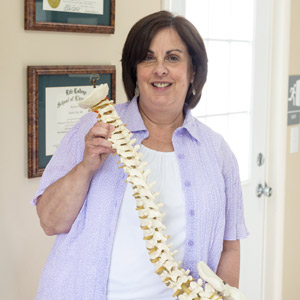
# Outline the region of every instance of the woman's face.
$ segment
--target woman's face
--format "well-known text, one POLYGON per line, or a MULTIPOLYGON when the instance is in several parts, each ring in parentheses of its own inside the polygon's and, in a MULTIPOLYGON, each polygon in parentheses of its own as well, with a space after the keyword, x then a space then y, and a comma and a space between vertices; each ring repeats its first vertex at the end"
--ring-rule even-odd
POLYGON ((140 93, 140 105, 148 109, 162 111, 177 111, 182 110, 189 86, 192 81, 192 71, 190 59, 187 48, 175 30, 171 28, 166 28, 158 32, 152 41, 146 57, 142 62, 137 65, 137 82, 140 93))

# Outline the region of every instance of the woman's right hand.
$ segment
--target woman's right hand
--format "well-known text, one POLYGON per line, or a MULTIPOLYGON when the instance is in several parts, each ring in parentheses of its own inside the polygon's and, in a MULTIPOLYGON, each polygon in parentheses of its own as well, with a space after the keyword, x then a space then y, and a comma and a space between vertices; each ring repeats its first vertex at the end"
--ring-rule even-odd
POLYGON ((115 128, 113 125, 108 124, 100 122, 96 122, 86 135, 85 138, 85 148, 83 160, 81 165, 87 170, 92 173, 95 173, 104 161, 108 156, 110 154, 116 152, 112 147, 112 143, 106 139, 110 138, 112 133, 115 128))
POLYGON ((112 131, 114 130, 114 126, 108 124, 97 122, 85 136, 85 148, 83 160, 64 176, 49 186, 37 200, 37 210, 40 220, 41 225, 47 235, 52 235, 62 233, 67 233, 71 228, 74 221, 78 215, 86 197, 90 184, 90 182, 94 174, 109 154, 115 152, 112 148, 111 142, 107 140, 111 135, 112 131))

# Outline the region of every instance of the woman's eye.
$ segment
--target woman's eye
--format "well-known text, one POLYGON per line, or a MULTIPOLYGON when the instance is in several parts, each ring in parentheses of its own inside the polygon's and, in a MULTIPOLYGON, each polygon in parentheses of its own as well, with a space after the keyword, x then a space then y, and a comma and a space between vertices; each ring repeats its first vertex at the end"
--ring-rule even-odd
POLYGON ((175 62, 179 61, 179 57, 175 55, 172 55, 168 57, 167 58, 168 61, 175 62))
POLYGON ((147 55, 144 60, 145 61, 152 61, 154 59, 153 55, 147 55))

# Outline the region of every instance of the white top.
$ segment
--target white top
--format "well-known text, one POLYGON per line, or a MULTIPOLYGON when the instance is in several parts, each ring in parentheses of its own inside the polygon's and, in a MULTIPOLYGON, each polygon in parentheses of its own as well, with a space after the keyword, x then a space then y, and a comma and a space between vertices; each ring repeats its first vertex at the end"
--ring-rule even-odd
MULTIPOLYGON (((136 202, 132 195, 134 193, 130 184, 127 185, 120 210, 114 241, 108 285, 107 300, 172 300, 173 291, 167 288, 160 278, 155 272, 154 264, 150 262, 140 223, 136 209, 136 202)), ((177 261, 182 261, 184 254, 184 248, 186 236, 185 204, 184 195, 182 189, 180 175, 175 152, 159 152, 145 147, 142 144, 140 151, 143 155, 142 160, 148 163, 145 169, 149 168, 151 172, 148 178, 149 183, 156 181, 156 185, 152 189, 155 193, 157 190, 160 194, 157 200, 165 205, 160 210, 167 213, 163 221, 167 228, 165 233, 171 237, 167 242, 173 244, 171 251, 178 250, 178 253, 174 256, 177 261)))

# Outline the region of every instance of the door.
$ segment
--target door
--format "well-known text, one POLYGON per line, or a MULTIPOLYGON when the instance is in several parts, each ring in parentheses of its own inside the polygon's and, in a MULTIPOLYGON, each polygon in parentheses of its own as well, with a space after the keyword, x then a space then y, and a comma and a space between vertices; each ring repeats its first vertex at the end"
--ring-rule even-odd
POLYGON ((256 192, 258 185, 265 186, 266 170, 267 111, 269 84, 271 27, 271 0, 203 0, 199 1, 191 0, 173 0, 164 2, 165 6, 169 5, 170 10, 186 16, 198 29, 206 44, 209 61, 208 79, 203 92, 203 97, 193 113, 198 118, 216 131, 221 133, 230 145, 239 162, 243 190, 245 217, 250 236, 246 239, 241 241, 241 273, 240 288, 248 299, 262 300, 263 286, 264 222, 266 196, 257 197, 256 192))

